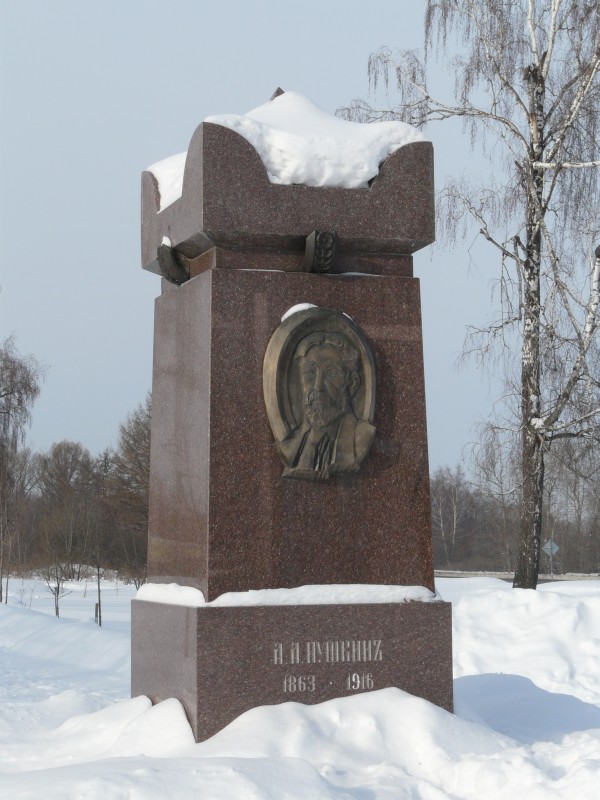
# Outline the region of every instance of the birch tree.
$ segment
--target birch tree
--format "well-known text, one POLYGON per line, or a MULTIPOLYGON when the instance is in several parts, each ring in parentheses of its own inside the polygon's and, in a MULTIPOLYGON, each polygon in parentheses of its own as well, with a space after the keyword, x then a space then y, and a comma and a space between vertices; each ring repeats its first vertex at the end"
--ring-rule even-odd
POLYGON ((478 353, 488 353, 496 343, 519 352, 519 370, 512 384, 512 430, 520 439, 521 469, 520 543, 513 586, 535 589, 539 570, 545 456, 555 440, 568 437, 599 439, 600 422, 598 337, 600 284, 600 241, 598 113, 600 106, 600 0, 426 0, 424 52, 383 49, 369 58, 370 87, 395 85, 399 105, 378 107, 356 100, 345 113, 356 120, 401 119, 418 126, 460 117, 473 146, 480 146, 492 165, 481 184, 463 179, 448 182, 438 204, 441 222, 456 236, 468 219, 496 252, 499 266, 499 312, 492 325, 476 330, 478 353), (427 64, 458 47, 448 66, 455 78, 454 100, 435 97, 428 87, 427 64))

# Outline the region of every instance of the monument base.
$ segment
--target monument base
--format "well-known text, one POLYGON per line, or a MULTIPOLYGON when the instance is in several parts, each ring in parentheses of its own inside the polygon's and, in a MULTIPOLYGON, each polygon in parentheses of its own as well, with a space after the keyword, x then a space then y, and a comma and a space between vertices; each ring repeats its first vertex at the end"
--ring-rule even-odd
POLYGON ((453 711, 451 604, 442 601, 322 605, 214 606, 192 607, 137 600, 132 600, 132 696, 146 695, 155 703, 174 696, 182 702, 197 742, 209 738, 245 711, 257 706, 292 701, 313 704, 334 698, 394 686, 453 711))

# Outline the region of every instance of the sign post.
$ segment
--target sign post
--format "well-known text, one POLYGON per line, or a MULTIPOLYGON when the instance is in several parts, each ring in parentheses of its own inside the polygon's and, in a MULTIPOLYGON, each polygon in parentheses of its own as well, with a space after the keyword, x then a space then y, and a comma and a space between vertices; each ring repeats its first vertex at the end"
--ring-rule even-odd
POLYGON ((543 545, 542 549, 546 554, 549 558, 550 564, 550 575, 553 580, 553 556, 558 552, 559 548, 552 538, 543 545))

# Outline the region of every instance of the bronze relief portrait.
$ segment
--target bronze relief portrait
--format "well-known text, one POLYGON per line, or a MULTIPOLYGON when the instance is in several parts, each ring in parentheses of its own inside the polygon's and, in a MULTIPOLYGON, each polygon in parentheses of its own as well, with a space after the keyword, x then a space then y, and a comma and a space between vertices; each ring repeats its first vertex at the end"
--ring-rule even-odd
POLYGON ((284 319, 271 338, 264 358, 263 383, 265 403, 277 451, 284 465, 283 477, 325 481, 336 473, 357 473, 374 440, 375 372, 373 357, 368 342, 359 327, 346 315, 338 311, 312 307, 297 311, 284 319))

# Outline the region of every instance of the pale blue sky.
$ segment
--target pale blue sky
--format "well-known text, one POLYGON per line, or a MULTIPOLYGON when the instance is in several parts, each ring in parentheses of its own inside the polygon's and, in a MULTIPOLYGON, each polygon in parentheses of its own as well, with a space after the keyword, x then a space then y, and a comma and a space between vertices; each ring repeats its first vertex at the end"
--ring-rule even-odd
MULTIPOLYGON (((94 453, 115 442, 119 423, 144 397, 151 383, 153 301, 160 291, 158 278, 140 269, 139 183, 141 171, 153 162, 186 149, 195 127, 210 113, 242 113, 266 101, 277 85, 303 93, 329 112, 368 92, 366 68, 369 54, 381 46, 421 47, 424 3, 417 0, 304 0, 300 2, 244 0, 163 0, 0 0, 1 182, 0 339, 14 332, 20 352, 34 354, 48 365, 48 374, 34 412, 29 442, 41 450, 62 439, 79 440, 94 453)), ((455 370, 467 324, 487 319, 496 264, 494 253, 466 242, 449 251, 436 246, 415 254, 415 272, 422 282, 430 461, 432 467, 457 463, 477 418, 488 413, 488 379, 472 367, 455 370)), ((467 141, 457 129, 439 126, 426 132, 436 148, 436 184, 471 160, 467 141)), ((443 85, 446 76, 440 69, 435 78, 443 85)))

